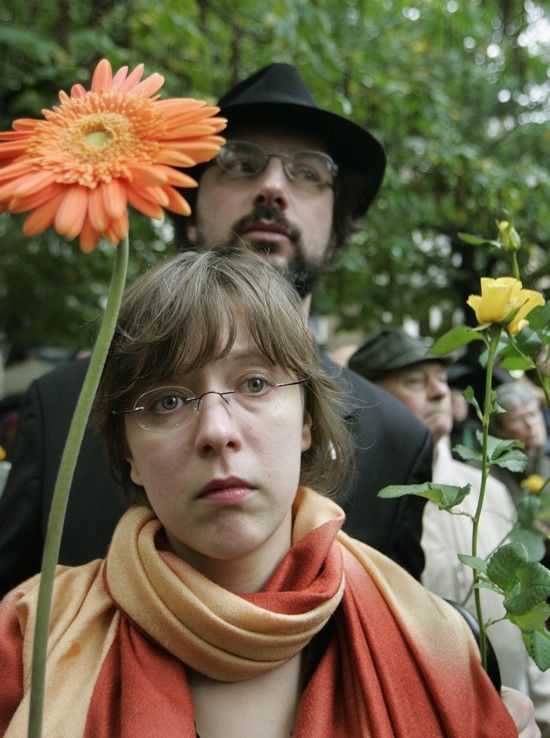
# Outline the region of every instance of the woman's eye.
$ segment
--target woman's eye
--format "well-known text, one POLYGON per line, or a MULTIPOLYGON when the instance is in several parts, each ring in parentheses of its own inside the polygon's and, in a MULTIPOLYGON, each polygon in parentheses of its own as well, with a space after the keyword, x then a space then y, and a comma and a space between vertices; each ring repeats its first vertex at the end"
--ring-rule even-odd
POLYGON ((186 402, 184 398, 178 395, 170 395, 158 398, 151 403, 150 411, 158 413, 170 413, 181 408, 186 402))
POLYGON ((249 377, 240 382, 237 387, 238 391, 251 395, 265 394, 273 385, 264 378, 260 377, 249 377))

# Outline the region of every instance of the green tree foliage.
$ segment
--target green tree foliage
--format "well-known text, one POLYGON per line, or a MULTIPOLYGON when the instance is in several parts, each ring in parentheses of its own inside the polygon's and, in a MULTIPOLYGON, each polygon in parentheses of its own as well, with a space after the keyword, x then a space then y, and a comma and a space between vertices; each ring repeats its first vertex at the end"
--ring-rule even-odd
MULTIPOLYGON (((0 54, 4 62, 0 85, 0 127, 6 131, 15 117, 38 116, 41 108, 55 105, 57 91, 80 81, 87 85, 93 65, 104 55, 116 66, 144 62, 147 72, 159 71, 167 77, 163 95, 202 97, 212 101, 232 84, 271 60, 290 61, 300 68, 318 103, 369 127, 385 144, 390 162, 381 194, 316 299, 316 311, 338 315, 341 327, 368 330, 382 323, 397 323, 412 315, 429 331, 429 311, 436 305, 445 317, 440 330, 448 328, 453 315, 463 321, 466 295, 478 291, 479 274, 504 274, 502 254, 474 248, 458 238, 460 231, 493 238, 496 218, 510 218, 529 246, 522 269, 527 288, 546 290, 550 263, 548 205, 550 198, 548 104, 550 48, 543 44, 550 22, 542 3, 531 0, 446 0, 381 0, 373 4, 362 0, 242 0, 237 5, 215 0, 119 0, 6 1, 0 13, 0 54)), ((76 246, 48 233, 31 240, 21 236, 22 217, 0 214, 0 328, 8 343, 33 341, 78 346, 88 343, 90 326, 99 310, 111 270, 112 250, 107 246, 85 257, 76 246)), ((138 214, 132 218, 130 279, 170 251, 170 228, 156 228, 138 214)))

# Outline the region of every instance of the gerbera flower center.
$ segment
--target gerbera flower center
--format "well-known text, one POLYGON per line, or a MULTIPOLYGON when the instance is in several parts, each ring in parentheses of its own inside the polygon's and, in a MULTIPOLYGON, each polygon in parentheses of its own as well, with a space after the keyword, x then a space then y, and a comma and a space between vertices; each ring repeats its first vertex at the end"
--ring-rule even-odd
POLYGON ((85 142, 90 148, 97 149, 102 149, 106 147, 111 141, 111 137, 107 131, 103 130, 95 130, 97 131, 92 131, 85 136, 85 142))
POLYGON ((104 164, 107 156, 112 161, 121 156, 130 154, 133 146, 137 143, 130 120, 125 116, 115 112, 92 114, 76 120, 68 126, 63 136, 63 142, 66 148, 78 161, 89 163, 97 163, 101 160, 104 164))

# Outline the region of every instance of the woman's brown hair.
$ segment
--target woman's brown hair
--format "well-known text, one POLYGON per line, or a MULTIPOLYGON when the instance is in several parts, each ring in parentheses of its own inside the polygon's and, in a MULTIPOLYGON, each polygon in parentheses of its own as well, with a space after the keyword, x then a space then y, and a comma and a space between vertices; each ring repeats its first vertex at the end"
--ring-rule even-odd
POLYGON ((234 342, 238 318, 243 318, 257 347, 270 362, 300 378, 305 377, 305 407, 312 419, 312 444, 302 455, 300 483, 327 492, 338 488, 346 475, 350 458, 351 441, 343 419, 339 389, 322 369, 303 320, 300 299, 291 286, 270 266, 258 257, 234 249, 181 253, 141 276, 127 289, 97 395, 95 414, 97 426, 106 443, 113 471, 133 502, 146 502, 144 491, 130 480, 126 451, 123 416, 113 414, 113 410, 131 408, 136 398, 147 389, 176 375, 196 370, 228 354, 234 342))

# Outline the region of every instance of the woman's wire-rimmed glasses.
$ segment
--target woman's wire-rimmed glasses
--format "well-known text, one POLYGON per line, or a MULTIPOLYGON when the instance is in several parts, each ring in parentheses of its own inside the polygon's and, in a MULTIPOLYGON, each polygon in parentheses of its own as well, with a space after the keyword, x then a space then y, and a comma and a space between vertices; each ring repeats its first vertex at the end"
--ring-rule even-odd
POLYGON ((260 376, 252 376, 240 381, 233 389, 222 391, 209 390, 199 395, 184 387, 172 385, 151 388, 140 395, 131 409, 111 410, 113 415, 135 415, 138 424, 143 430, 153 432, 169 432, 189 425, 200 411, 203 398, 212 394, 218 395, 223 400, 224 404, 256 414, 275 411, 285 401, 280 389, 305 383, 307 378, 281 383, 274 383, 260 376))

